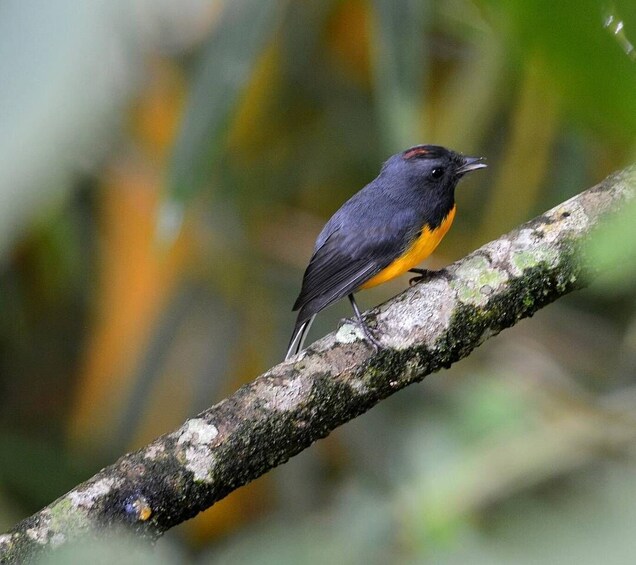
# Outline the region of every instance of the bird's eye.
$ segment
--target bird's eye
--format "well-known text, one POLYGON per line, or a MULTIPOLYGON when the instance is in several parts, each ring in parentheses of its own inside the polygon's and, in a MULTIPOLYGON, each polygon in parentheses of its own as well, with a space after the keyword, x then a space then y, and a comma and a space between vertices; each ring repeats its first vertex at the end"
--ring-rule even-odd
POLYGON ((444 174, 444 169, 442 168, 434 168, 431 172, 431 177, 436 180, 441 178, 444 174))

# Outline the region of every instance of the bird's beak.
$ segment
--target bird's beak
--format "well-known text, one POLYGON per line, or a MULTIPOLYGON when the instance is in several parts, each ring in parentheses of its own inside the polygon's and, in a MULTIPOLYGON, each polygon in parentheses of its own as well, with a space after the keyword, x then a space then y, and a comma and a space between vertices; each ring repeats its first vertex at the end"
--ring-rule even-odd
POLYGON ((463 163, 457 170, 457 174, 462 175, 469 172, 487 167, 483 157, 463 157, 463 163))

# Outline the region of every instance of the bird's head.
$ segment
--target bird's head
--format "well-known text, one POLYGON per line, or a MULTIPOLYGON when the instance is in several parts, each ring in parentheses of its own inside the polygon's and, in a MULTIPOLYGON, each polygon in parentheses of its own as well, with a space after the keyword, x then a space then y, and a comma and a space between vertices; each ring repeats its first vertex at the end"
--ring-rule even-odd
POLYGON ((400 155, 403 167, 407 170, 413 171, 418 177, 426 179, 434 184, 455 183, 468 172, 487 167, 482 157, 467 157, 441 146, 431 145, 418 145, 403 151, 400 155))
POLYGON ((405 179, 412 187, 420 192, 424 191, 429 195, 453 195, 456 184, 466 173, 487 167, 482 157, 468 157, 443 147, 434 145, 417 145, 395 155, 387 161, 384 172, 405 179))

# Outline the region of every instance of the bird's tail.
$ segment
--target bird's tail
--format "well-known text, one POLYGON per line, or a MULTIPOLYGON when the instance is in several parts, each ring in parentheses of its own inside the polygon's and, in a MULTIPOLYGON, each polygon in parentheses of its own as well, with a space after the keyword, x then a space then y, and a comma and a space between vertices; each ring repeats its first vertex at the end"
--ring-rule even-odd
POLYGON ((299 324, 297 323, 291 338, 285 358, 286 361, 291 357, 299 352, 302 348, 307 334, 314 320, 315 314, 308 319, 299 324))

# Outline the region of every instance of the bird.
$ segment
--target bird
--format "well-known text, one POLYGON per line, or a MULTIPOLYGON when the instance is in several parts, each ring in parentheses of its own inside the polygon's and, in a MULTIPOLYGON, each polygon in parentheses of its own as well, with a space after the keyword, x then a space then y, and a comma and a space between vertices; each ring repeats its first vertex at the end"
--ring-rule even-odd
POLYGON ((303 276, 301 289, 292 309, 298 313, 285 358, 289 359, 301 350, 307 333, 316 315, 325 308, 347 296, 366 339, 377 352, 383 346, 373 335, 363 319, 354 297, 355 292, 379 285, 407 272, 417 273, 411 282, 421 279, 428 272, 415 267, 433 252, 450 228, 456 214, 455 189, 460 180, 466 173, 487 167, 482 157, 470 157, 438 145, 416 145, 392 156, 385 161, 378 176, 343 204, 326 223, 316 240, 313 252, 303 276))

